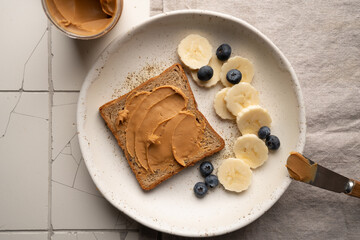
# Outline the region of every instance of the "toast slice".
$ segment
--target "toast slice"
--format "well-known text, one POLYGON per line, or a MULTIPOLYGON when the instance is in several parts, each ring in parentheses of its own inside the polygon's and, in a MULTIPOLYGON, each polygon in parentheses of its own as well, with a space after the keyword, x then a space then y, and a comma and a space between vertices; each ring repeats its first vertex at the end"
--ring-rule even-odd
POLYGON ((142 189, 147 190, 151 190, 159 184, 187 167, 193 165, 200 160, 217 152, 223 149, 225 144, 223 139, 217 134, 202 114, 197 108, 197 104, 189 84, 186 74, 180 64, 174 64, 159 75, 146 81, 130 92, 120 97, 105 104, 98 109, 107 126, 115 137, 119 145, 124 152, 127 161, 142 189), (178 164, 173 165, 165 171, 160 171, 154 172, 148 171, 138 165, 128 152, 126 146, 126 122, 120 126, 116 124, 119 111, 123 110, 128 96, 134 93, 142 91, 152 91, 154 88, 165 85, 170 85, 179 88, 186 95, 189 100, 186 109, 190 111, 201 121, 205 123, 205 127, 204 134, 200 142, 200 149, 188 161, 185 167, 178 164))

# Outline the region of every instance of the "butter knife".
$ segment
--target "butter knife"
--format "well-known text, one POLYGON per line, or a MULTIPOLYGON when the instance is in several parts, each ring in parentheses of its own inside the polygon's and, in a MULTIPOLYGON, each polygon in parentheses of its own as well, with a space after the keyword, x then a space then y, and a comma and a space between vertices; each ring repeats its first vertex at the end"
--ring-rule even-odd
POLYGON ((353 179, 350 179, 343 176, 326 168, 321 166, 297 152, 291 152, 289 157, 288 157, 286 166, 288 170, 290 177, 295 180, 307 183, 311 185, 331 191, 340 193, 344 193, 348 195, 360 198, 360 182, 353 179))

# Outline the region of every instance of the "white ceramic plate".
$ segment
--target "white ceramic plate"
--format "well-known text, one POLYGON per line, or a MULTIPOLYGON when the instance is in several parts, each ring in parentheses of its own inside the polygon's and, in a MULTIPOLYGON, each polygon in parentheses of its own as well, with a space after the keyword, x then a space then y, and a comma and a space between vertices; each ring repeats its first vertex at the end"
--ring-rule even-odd
MULTIPOLYGON (((304 106, 298 81, 290 64, 281 52, 270 40, 249 24, 239 19, 227 15, 206 11, 178 11, 156 16, 136 27, 125 36, 119 37, 107 47, 88 74, 81 90, 78 106, 78 126, 80 146, 88 169, 96 185, 103 195, 117 208, 140 223, 163 232, 186 236, 209 236, 227 233, 245 226, 259 217, 277 201, 290 183, 285 164, 289 152, 293 150, 302 151, 305 140, 305 121, 304 106), (270 153, 267 162, 261 167, 253 172, 253 180, 249 190, 239 194, 228 192, 221 187, 209 192, 205 199, 197 199, 193 193, 194 183, 204 180, 199 173, 199 164, 185 170, 161 184, 150 192, 145 192, 141 190, 121 150, 110 132, 106 127, 98 112, 98 108, 105 103, 129 91, 142 82, 158 74, 171 65, 179 61, 176 51, 178 42, 190 33, 200 34, 208 39, 215 50, 223 42, 229 43, 233 50, 232 56, 239 55, 247 58, 254 64, 255 72, 253 85, 260 93, 261 105, 268 109, 273 119, 272 132, 281 139, 281 148, 276 152, 270 153)), ((213 109, 213 96, 223 87, 220 83, 212 89, 199 88, 189 77, 190 83, 201 112, 205 115, 212 126, 226 141, 225 149, 209 158, 217 169, 223 159, 234 155, 232 151, 232 146, 239 133, 234 122, 221 120, 216 115, 213 109)))

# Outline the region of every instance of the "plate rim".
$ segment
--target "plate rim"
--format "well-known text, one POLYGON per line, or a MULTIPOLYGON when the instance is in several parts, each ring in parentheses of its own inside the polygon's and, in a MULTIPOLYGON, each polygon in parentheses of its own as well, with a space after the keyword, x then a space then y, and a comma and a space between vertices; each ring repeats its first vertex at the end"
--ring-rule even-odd
POLYGON ((82 100, 86 99, 87 90, 92 84, 92 77, 95 70, 102 58, 106 58, 109 52, 106 52, 128 36, 136 32, 136 30, 162 18, 177 15, 189 15, 193 14, 217 17, 234 22, 241 25, 254 33, 269 45, 283 62, 285 68, 289 71, 293 84, 293 88, 297 98, 299 118, 299 137, 297 142, 296 151, 303 152, 306 138, 306 125, 305 106, 303 96, 299 82, 295 72, 291 64, 282 52, 268 37, 246 21, 228 14, 207 10, 188 9, 184 10, 177 10, 156 15, 149 18, 133 27, 126 33, 116 36, 104 49, 97 57, 87 74, 80 90, 77 106, 76 120, 77 124, 77 133, 81 152, 86 166, 94 183, 105 199, 114 207, 134 220, 146 226, 158 231, 181 236, 192 237, 204 237, 221 235, 235 231, 244 227, 256 220, 272 207, 281 197, 291 183, 291 179, 287 177, 275 193, 275 196, 264 202, 261 210, 251 215, 251 219, 244 223, 234 224, 227 228, 218 228, 214 231, 209 231, 209 229, 204 229, 207 231, 199 231, 195 232, 181 231, 181 227, 177 228, 166 229, 159 224, 155 224, 151 221, 147 221, 139 215, 115 204, 111 198, 105 194, 99 185, 86 158, 87 154, 86 147, 87 143, 82 139, 87 135, 83 135, 84 118, 83 118, 86 108, 84 104, 82 104, 82 100))

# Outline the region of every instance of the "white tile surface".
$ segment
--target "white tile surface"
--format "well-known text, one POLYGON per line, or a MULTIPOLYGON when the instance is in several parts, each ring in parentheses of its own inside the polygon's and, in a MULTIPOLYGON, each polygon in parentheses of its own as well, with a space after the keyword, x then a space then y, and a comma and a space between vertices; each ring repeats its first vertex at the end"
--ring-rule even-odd
POLYGON ((95 232, 94 235, 96 236, 96 240, 113 240, 124 239, 127 234, 128 233, 122 232, 95 232))
POLYGON ((125 240, 140 240, 140 238, 139 233, 135 232, 128 232, 125 238, 125 240))
POLYGON ((127 233, 122 231, 120 232, 55 232, 51 239, 54 240, 121 240, 125 239, 126 234, 127 233))
POLYGON ((90 176, 82 158, 76 133, 76 104, 79 93, 54 93, 52 112, 53 116, 52 127, 52 147, 53 151, 52 174, 52 222, 54 229, 133 229, 137 227, 136 223, 124 216, 116 209, 111 206, 102 196, 95 186, 90 176))
POLYGON ((0 229, 10 230, 23 229, 47 229, 48 203, 48 155, 49 151, 48 144, 49 135, 48 122, 48 93, 25 93, 19 94, 19 101, 13 112, 8 111, 14 107, 14 99, 17 94, 11 93, 0 93, 0 99, 9 99, 0 103, 0 114, 9 117, 9 122, 1 120, 1 129, 4 129, 3 125, 6 124, 5 133, 0 139, 0 191, 1 195, 0 200, 0 229), (42 102, 45 104, 38 104, 42 102))
POLYGON ((79 165, 76 178, 74 182, 74 188, 92 194, 102 197, 101 193, 99 191, 94 184, 89 174, 84 161, 82 160, 79 165))
POLYGON ((115 226, 116 229, 121 229, 134 230, 138 230, 141 225, 127 216, 122 214, 120 214, 118 220, 117 218, 117 222, 115 226))
POLYGON ((94 63, 97 57, 114 38, 120 34, 124 34, 132 27, 148 18, 150 13, 150 0, 135 0, 130 1, 124 0, 124 7, 121 18, 115 27, 105 36, 95 40, 83 41, 85 40, 74 40, 67 37, 59 31, 56 27, 52 26, 51 30, 52 38, 52 49, 53 57, 52 62, 53 82, 55 90, 80 90, 82 84, 90 68, 94 63))
POLYGON ((20 95, 20 93, 4 93, 0 94, 0 137, 2 137, 6 132, 8 124, 9 124, 11 113, 14 109, 18 102, 20 95))
POLYGON ((76 137, 76 111, 77 105, 78 93, 55 93, 53 96, 53 103, 52 112, 53 116, 52 127, 53 138, 52 147, 52 157, 54 161, 60 153, 72 139, 76 137))
POLYGON ((55 232, 51 238, 51 240, 77 240, 77 233, 75 232, 64 232, 66 233, 59 232, 55 232))
POLYGON ((0 233, 0 240, 47 240, 48 238, 48 233, 46 232, 12 232, 10 233, 0 233))
POLYGON ((118 24, 107 36, 91 41, 77 41, 66 37, 54 27, 48 30, 48 21, 43 11, 40 0, 21 0, 17 1, 8 1, 0 6, 0 28, 2 32, 0 49, 0 174, 0 240, 47 239, 49 223, 53 225, 55 232, 51 239, 92 239, 96 240, 131 239, 138 233, 127 234, 126 229, 138 229, 138 224, 122 214, 103 198, 90 177, 82 157, 76 133, 76 108, 78 93, 55 93, 49 99, 49 78, 53 81, 54 90, 79 90, 87 72, 97 57, 110 42, 119 34, 124 34, 133 26, 148 18, 150 13, 150 0, 124 0, 124 8, 122 16, 118 24), (56 229, 87 230, 75 233, 57 232, 56 229), (91 232, 91 229, 107 229, 111 231, 91 232), (49 75, 49 63, 52 63, 52 76, 49 75), (51 212, 48 205, 49 194, 51 198, 51 212), (49 170, 49 157, 52 161, 50 173, 49 170), (40 233, 33 230, 44 230, 40 233), (10 230, 10 232, 1 232, 3 230, 10 230), (50 120, 49 114, 51 110, 52 115, 50 120))
POLYGON ((47 89, 47 61, 48 57, 47 46, 47 19, 44 13, 41 5, 41 1, 37 0, 21 0, 17 1, 8 1, 1 3, 0 14, 0 27, 1 31, 0 58, 0 86, 0 90, 19 90, 22 86, 23 77, 26 72, 26 77, 30 81, 25 85, 30 89, 47 89))
POLYGON ((70 187, 74 187, 75 182, 75 178, 79 167, 78 163, 75 161, 71 154, 63 153, 63 152, 59 154, 59 156, 53 161, 52 166, 52 180, 61 183, 70 187))
POLYGON ((70 147, 72 155, 77 163, 79 164, 82 157, 82 155, 80 149, 79 142, 77 137, 73 138, 70 142, 70 147))
POLYGON ((48 94, 42 93, 22 93, 21 98, 21 99, 14 110, 15 113, 25 115, 31 116, 43 119, 48 119, 48 107, 49 109, 48 102, 48 94))
POLYGON ((119 212, 110 205, 104 198, 70 187, 54 182, 52 184, 52 222, 54 229, 114 229, 118 218, 119 212))
POLYGON ((78 93, 55 93, 53 97, 53 105, 52 109, 53 115, 53 121, 52 130, 53 134, 52 139, 53 139, 52 146, 53 151, 52 174, 52 180, 56 182, 84 192, 98 196, 101 196, 88 173, 87 169, 83 161, 76 132, 76 104, 78 96, 78 93))
POLYGON ((72 154, 71 147, 70 143, 68 143, 62 151, 63 154, 66 154, 71 155, 72 154))
POLYGON ((48 31, 46 31, 37 44, 32 53, 26 64, 24 71, 23 82, 23 90, 48 90, 48 67, 49 63, 48 50, 48 31))

